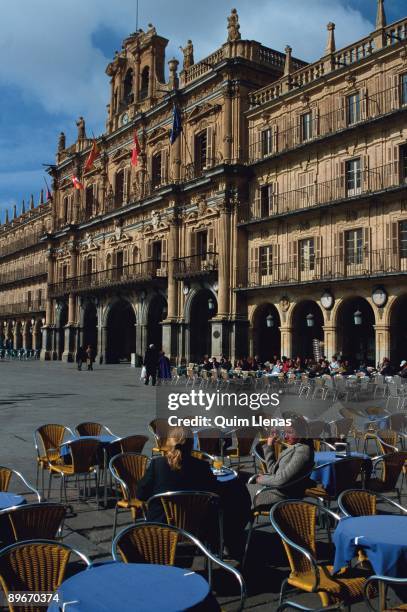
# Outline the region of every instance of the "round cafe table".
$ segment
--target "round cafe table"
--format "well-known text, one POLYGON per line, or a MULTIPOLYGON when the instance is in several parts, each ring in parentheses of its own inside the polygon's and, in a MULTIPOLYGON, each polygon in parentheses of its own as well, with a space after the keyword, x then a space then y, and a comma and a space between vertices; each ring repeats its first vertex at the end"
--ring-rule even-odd
POLYGON ((6 492, 0 492, 0 511, 8 508, 25 504, 27 500, 23 496, 10 493, 6 492))
POLYGON ((407 516, 383 515, 351 517, 342 518, 338 524, 333 536, 333 541, 336 547, 334 565, 334 572, 345 566, 355 557, 358 547, 363 549, 372 565, 375 574, 393 577, 405 577, 407 564, 407 516))
POLYGON ((163 610, 167 612, 176 612, 186 610, 219 612, 219 606, 211 594, 208 583, 199 575, 189 570, 176 567, 151 564, 130 564, 113 562, 91 567, 65 580, 57 591, 59 602, 53 602, 48 608, 48 612, 58 612, 63 609, 67 612, 135 612, 149 612, 163 610))
POLYGON ((334 451, 323 451, 319 452, 315 452, 314 459, 315 470, 311 473, 310 478, 321 484, 330 495, 334 495, 336 491, 336 486, 335 471, 333 464, 338 461, 352 457, 358 457, 363 458, 366 462, 366 471, 370 473, 371 471, 371 458, 366 454, 356 452, 352 452, 348 455, 339 454, 334 451))

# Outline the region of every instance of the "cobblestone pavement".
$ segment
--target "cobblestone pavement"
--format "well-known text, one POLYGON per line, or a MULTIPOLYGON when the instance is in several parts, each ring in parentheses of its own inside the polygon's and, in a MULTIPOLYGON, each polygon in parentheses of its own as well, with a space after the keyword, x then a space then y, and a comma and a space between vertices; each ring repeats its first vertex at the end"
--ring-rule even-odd
MULTIPOLYGON (((12 467, 22 472, 29 481, 35 484, 36 466, 33 439, 33 432, 40 425, 46 423, 62 423, 73 428, 82 421, 91 420, 108 425, 115 434, 122 436, 137 433, 145 433, 149 422, 155 415, 155 401, 154 390, 140 383, 140 370, 135 370, 126 365, 96 366, 93 372, 78 372, 73 364, 65 364, 58 362, 25 362, 7 361, 0 363, 1 390, 0 403, 1 424, 0 435, 0 464, 12 467)), ((256 533, 252 541, 248 569, 245 575, 249 593, 247 608, 255 610, 276 610, 281 581, 286 574, 286 561, 279 539, 266 525, 256 533)), ((66 521, 67 533, 66 542, 87 554, 94 560, 108 559, 110 554, 113 514, 113 499, 108 508, 96 510, 94 501, 73 503, 75 515, 66 521)), ((224 609, 231 610, 235 607, 229 598, 222 597, 222 585, 218 588, 224 609)), ((129 514, 124 512, 119 515, 119 527, 129 524, 129 514)), ((329 545, 321 540, 322 556, 329 555, 329 545)), ((59 492, 56 486, 51 497, 58 499, 59 492)), ((145 448, 145 453, 150 454, 151 442, 145 448)), ((70 489, 69 494, 73 499, 77 492, 70 489)), ((365 606, 359 605, 354 610, 363 610, 365 606)), ((306 599, 310 603, 316 600, 306 599)))

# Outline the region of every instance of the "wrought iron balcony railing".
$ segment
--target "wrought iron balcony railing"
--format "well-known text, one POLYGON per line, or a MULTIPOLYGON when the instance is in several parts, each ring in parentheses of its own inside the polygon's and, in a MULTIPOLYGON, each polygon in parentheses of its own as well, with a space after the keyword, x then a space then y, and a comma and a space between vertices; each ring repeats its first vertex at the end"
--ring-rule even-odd
POLYGON ((167 277, 167 261, 149 260, 124 266, 107 269, 75 277, 65 279, 59 282, 49 285, 47 294, 51 297, 56 297, 72 293, 91 292, 110 287, 133 285, 137 283, 142 283, 156 279, 167 277))
POLYGON ((316 183, 281 193, 272 193, 263 203, 260 198, 246 207, 242 206, 239 222, 244 223, 259 222, 276 216, 342 201, 351 201, 365 197, 369 195, 404 186, 407 187, 407 170, 403 163, 393 162, 367 170, 357 170, 353 174, 349 173, 325 182, 316 183))
POLYGON ((12 235, 8 237, 8 241, 6 244, 0 243, 0 258, 2 258, 35 245, 40 242, 40 237, 44 234, 43 230, 42 232, 34 232, 22 238, 17 239, 13 241, 12 235))
POLYGON ((331 256, 310 258, 304 261, 299 260, 288 262, 279 263, 265 267, 259 265, 236 270, 236 286, 237 290, 296 284, 333 281, 364 277, 378 277, 388 275, 407 274, 407 252, 396 250, 397 251, 383 249, 375 251, 361 251, 349 257, 331 256))
POLYGON ((26 266, 21 268, 17 267, 15 269, 4 272, 0 272, 0 283, 2 286, 15 283, 20 281, 38 277, 43 276, 47 274, 47 262, 41 262, 41 263, 30 265, 32 266, 26 266))
POLYGON ((27 301, 19 302, 11 304, 0 304, 0 316, 7 316, 25 314, 31 314, 29 313, 37 314, 45 311, 46 307, 45 301, 41 300, 34 300, 32 301, 27 301))
POLYGON ((174 278, 181 279, 193 276, 205 276, 218 270, 218 254, 213 252, 207 252, 207 253, 192 255, 180 258, 174 259, 174 278))
MULTIPOLYGON (((281 130, 279 125, 273 126, 271 136, 266 138, 260 134, 249 147, 249 164, 272 157, 328 136, 356 126, 399 111, 403 109, 407 110, 407 101, 401 85, 399 86, 388 88, 375 94, 360 98, 349 106, 321 115, 315 112, 306 124, 302 124, 299 116, 291 121, 289 126, 281 130)), ((286 121, 285 117, 281 122, 286 121)))

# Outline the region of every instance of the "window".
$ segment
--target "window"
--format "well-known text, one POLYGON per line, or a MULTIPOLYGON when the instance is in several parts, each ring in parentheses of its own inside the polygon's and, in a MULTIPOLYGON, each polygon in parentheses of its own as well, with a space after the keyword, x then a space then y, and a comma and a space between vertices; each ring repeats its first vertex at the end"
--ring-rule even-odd
POLYGON ((88 186, 86 189, 85 202, 86 214, 87 216, 91 216, 93 212, 93 184, 92 186, 88 186))
POLYGON ((360 158, 358 158, 346 162, 346 187, 348 195, 355 195, 360 192, 361 188, 361 161, 360 158))
POLYGON ((360 121, 361 117, 360 96, 359 92, 347 97, 347 124, 352 125, 360 121))
POLYGON ((123 273, 124 257, 123 251, 118 251, 116 254, 116 268, 118 273, 123 273))
POLYGON ((197 250, 198 255, 201 259, 202 260, 206 260, 207 256, 207 248, 208 236, 206 231, 199 231, 201 232, 197 232, 196 240, 197 250))
POLYGON ((64 223, 68 223, 69 207, 69 201, 68 197, 64 197, 63 202, 63 210, 62 219, 64 223))
POLYGON ((363 260, 363 234, 362 229, 356 229, 345 232, 345 234, 346 264, 361 264, 363 260))
POLYGON ((153 187, 159 187, 162 182, 162 153, 158 153, 153 156, 152 161, 152 181, 153 187))
POLYGON ((315 258, 314 243, 314 239, 310 238, 311 239, 305 239, 300 241, 299 245, 300 261, 300 269, 302 272, 307 271, 313 271, 315 267, 315 258))
POLYGON ((272 154, 272 134, 271 127, 261 131, 261 151, 262 157, 264 157, 272 154))
POLYGON ((407 258, 407 220, 399 222, 399 237, 400 253, 400 257, 403 258, 407 258))
POLYGON ((273 194, 273 185, 264 185, 260 187, 260 217, 262 218, 270 216, 272 214, 273 194))
POLYGON ((198 173, 203 171, 207 164, 207 131, 205 130, 198 134, 195 138, 195 155, 196 169, 198 173))
POLYGON ((27 300, 28 308, 31 308, 32 304, 32 293, 33 292, 29 291, 27 293, 27 300))
POLYGON ((272 265, 273 261, 272 252, 272 244, 267 246, 262 246, 259 250, 260 272, 261 276, 267 276, 272 274, 272 265))
POLYGON ((400 147, 400 162, 401 182, 403 183, 407 183, 407 145, 400 147))
POLYGON ((153 242, 152 247, 152 256, 153 260, 157 265, 157 267, 160 267, 161 263, 162 253, 162 244, 161 240, 153 242))
POLYGON ((115 181, 115 206, 117 207, 121 207, 124 201, 124 171, 121 171, 116 174, 115 181))
POLYGON ((142 100, 146 98, 148 94, 149 80, 149 68, 147 65, 142 71, 141 77, 141 81, 140 98, 142 100))
POLYGON ((133 83, 133 72, 131 68, 129 68, 126 73, 125 78, 123 84, 123 101, 127 104, 131 103, 133 100, 133 95, 132 91, 133 83))
POLYGON ((302 115, 301 116, 301 141, 304 142, 310 140, 312 137, 312 114, 313 113, 309 112, 302 115))
POLYGON ((407 73, 401 76, 401 103, 403 106, 407 105, 407 73))
POLYGON ((37 294, 37 304, 40 305, 42 304, 42 290, 40 289, 38 289, 37 294))

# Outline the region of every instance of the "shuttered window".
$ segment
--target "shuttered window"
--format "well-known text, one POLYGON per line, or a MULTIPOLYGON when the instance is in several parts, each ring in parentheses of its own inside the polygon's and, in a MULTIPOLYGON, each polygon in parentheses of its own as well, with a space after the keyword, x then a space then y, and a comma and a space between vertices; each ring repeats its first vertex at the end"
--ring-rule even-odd
POLYGON ((272 245, 266 245, 268 246, 263 246, 259 248, 260 272, 261 276, 267 276, 272 274, 273 260, 273 249, 272 245))
POLYGON ((356 158, 346 162, 346 186, 348 195, 354 195, 360 192, 361 186, 361 158, 356 158))
POLYGON ((346 263, 349 264, 361 264, 363 261, 363 230, 361 228, 353 230, 347 231, 345 235, 346 263))
POLYGON ((407 146, 403 145, 405 146, 400 147, 400 162, 401 182, 403 183, 407 183, 407 146))
POLYGON ((152 183, 153 187, 159 187, 162 182, 162 153, 160 152, 154 155, 152 159, 152 171, 151 169, 152 183))
POLYGON ((272 212, 273 185, 262 185, 260 188, 260 217, 262 218, 270 216, 272 212))
POLYGON ((300 269, 302 272, 307 271, 313 271, 315 267, 315 258, 314 239, 312 238, 301 240, 299 244, 300 250, 300 269))
POLYGON ((399 241, 400 257, 405 258, 407 258, 407 220, 406 220, 399 222, 399 241))
POLYGON ((312 114, 313 113, 310 112, 303 114, 302 113, 300 121, 301 125, 301 141, 304 142, 310 140, 312 137, 312 114))
POLYGON ((121 207, 124 201, 124 170, 122 170, 117 173, 116 172, 115 183, 115 203, 116 207, 121 207))
POLYGON ((200 256, 201 260, 206 260, 207 256, 208 248, 208 236, 207 231, 199 231, 196 235, 197 254, 200 256))
POLYGON ((207 165, 207 158, 208 136, 206 128, 205 130, 199 133, 195 138, 195 158, 196 170, 201 173, 207 165))
POLYGON ((360 93, 358 92, 347 97, 346 101, 347 117, 347 124, 352 125, 359 122, 361 119, 361 104, 360 93))
POLYGON ((261 131, 261 151, 262 157, 265 157, 272 154, 272 132, 271 128, 268 128, 261 131))
POLYGON ((401 103, 403 106, 407 105, 407 73, 401 76, 401 81, 400 85, 401 93, 400 99, 401 97, 401 103))
POLYGON ((162 244, 161 240, 159 241, 154 241, 152 245, 152 257, 153 261, 157 264, 157 267, 160 267, 162 256, 162 244))

